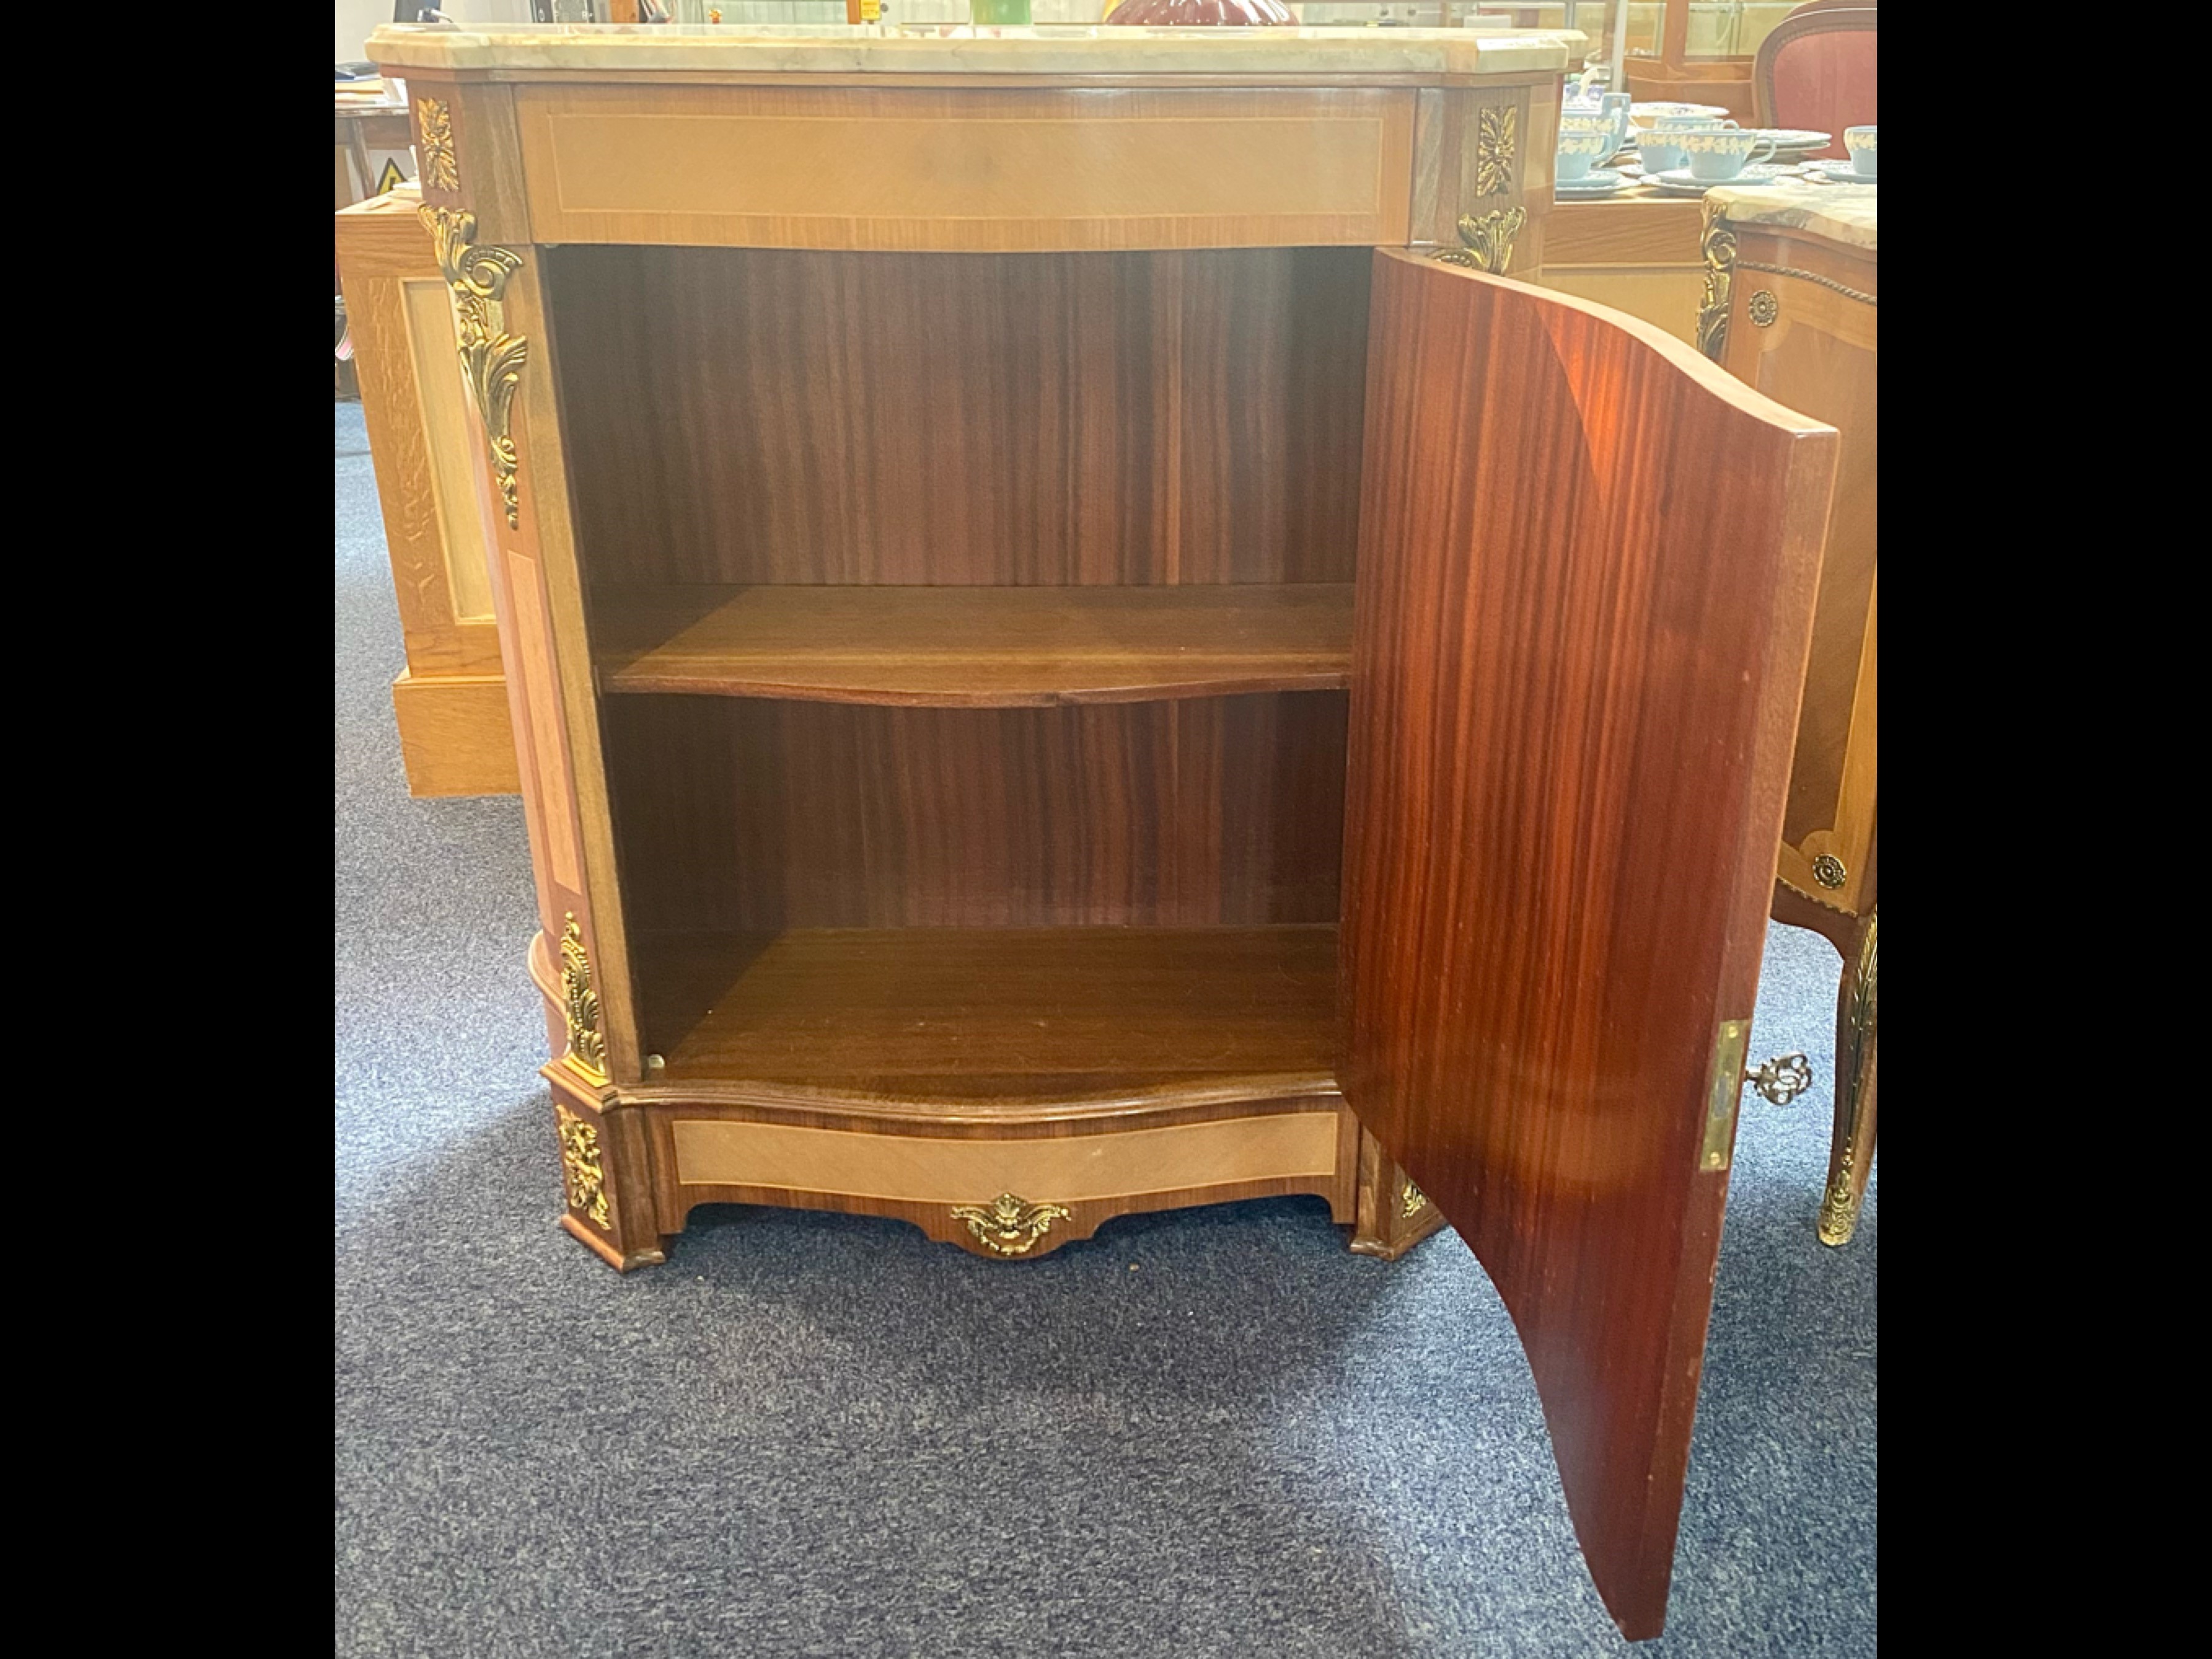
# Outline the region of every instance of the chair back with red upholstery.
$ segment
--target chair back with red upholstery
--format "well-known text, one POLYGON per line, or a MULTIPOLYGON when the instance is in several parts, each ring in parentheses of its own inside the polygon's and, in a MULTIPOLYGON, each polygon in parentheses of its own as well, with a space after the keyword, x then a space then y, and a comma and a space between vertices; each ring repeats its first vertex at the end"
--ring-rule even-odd
POLYGON ((1832 0, 1798 8, 1784 19, 1759 46, 1753 66, 1753 95, 1758 124, 1762 126, 1828 131, 1834 140, 1820 155, 1840 159, 1847 155, 1843 137, 1847 127, 1876 124, 1876 10, 1871 6, 1839 6, 1832 0))

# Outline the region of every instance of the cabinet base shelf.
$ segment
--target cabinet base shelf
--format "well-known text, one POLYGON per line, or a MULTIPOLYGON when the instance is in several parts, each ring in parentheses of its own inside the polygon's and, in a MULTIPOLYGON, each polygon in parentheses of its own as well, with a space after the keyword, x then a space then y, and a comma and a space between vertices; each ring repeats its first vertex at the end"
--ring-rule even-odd
MULTIPOLYGON (((562 1225, 618 1270, 656 1262, 698 1204, 760 1205, 892 1217, 990 1260, 1030 1260, 1084 1238, 1115 1216, 1291 1194, 1319 1196, 1362 1251, 1376 1248, 1369 1219, 1401 1200, 1402 1176, 1364 1136, 1336 1089, 1333 1070, 1334 928, 1319 925, 1251 928, 1129 928, 802 930, 749 943, 729 936, 648 940, 641 957, 673 977, 730 969, 733 947, 751 951, 651 1084, 591 1085, 562 1060, 546 1066, 564 1137, 582 1162, 562 1225), (1053 1073, 943 1070, 969 1048, 988 1056, 1017 1040, 1072 1054, 1082 1070, 1053 1073), (1239 1069, 1246 1044, 1315 1062, 1300 1071, 1239 1069), (696 1076, 672 1076, 681 1056, 720 1058, 696 1076), (760 1077, 731 1074, 739 1054, 760 1077), (837 1033, 806 1043, 820 1021, 837 1033)), ((556 1016, 562 991, 543 935, 532 950, 532 975, 556 1016)), ((1386 1228, 1394 1255, 1412 1237, 1386 1228)))
POLYGON ((809 1097, 939 1118, 1040 1121, 1114 1112, 1126 1103, 1192 1104, 1334 1091, 1336 928, 1310 924, 1259 927, 814 928, 767 934, 648 935, 639 945, 646 1043, 665 1060, 654 1081, 671 1087, 725 1085, 796 1103, 809 1097))

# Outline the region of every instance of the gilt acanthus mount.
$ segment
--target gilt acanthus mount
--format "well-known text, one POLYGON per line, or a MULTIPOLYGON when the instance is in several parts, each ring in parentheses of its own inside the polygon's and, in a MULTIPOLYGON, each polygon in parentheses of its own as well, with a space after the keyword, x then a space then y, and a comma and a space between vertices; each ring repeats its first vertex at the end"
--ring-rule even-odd
POLYGON ((1510 269, 1514 240, 1527 222, 1526 210, 1518 206, 1493 210, 1482 216, 1462 215, 1457 222, 1457 232, 1464 246, 1439 252, 1435 257, 1440 261, 1502 276, 1510 269))
POLYGON ((605 1042, 600 1024, 599 1001, 593 986, 591 964, 579 921, 573 913, 568 914, 560 945, 561 975, 568 1042, 566 1059, 592 1082, 605 1084, 608 1079, 605 1042))
POLYGON ((990 1253, 1002 1257, 1029 1254, 1055 1221, 1069 1219, 1071 1210, 1057 1204, 1033 1203, 1012 1194, 1002 1194, 986 1206, 963 1206, 951 1208, 951 1218, 965 1223, 973 1237, 990 1253))
POLYGON ((513 401, 528 353, 527 340, 505 331, 503 298, 509 280, 523 263, 520 256, 504 247, 475 245, 476 219, 472 213, 426 205, 419 212, 432 234, 438 263, 453 301, 459 359, 484 427, 490 462, 509 528, 519 528, 518 455, 511 428, 513 401))

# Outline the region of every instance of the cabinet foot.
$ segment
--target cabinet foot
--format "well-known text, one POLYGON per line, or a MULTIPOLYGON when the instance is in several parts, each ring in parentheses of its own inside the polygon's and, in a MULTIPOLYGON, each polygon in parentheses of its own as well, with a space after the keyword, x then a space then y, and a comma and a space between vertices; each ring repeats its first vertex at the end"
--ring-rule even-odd
POLYGON ((1353 1253, 1395 1261, 1443 1226, 1443 1216, 1372 1137, 1361 1130, 1356 1218, 1349 1248, 1353 1253))
POLYGON ((658 1246, 623 1255, 572 1216, 564 1214, 560 1219, 560 1228, 581 1243, 618 1273, 626 1273, 638 1267, 663 1264, 665 1260, 665 1251, 658 1246))
POLYGON ((662 1235, 654 1224, 645 1127, 637 1111, 620 1106, 611 1088, 579 1078, 565 1061, 556 1060, 540 1070, 550 1086, 566 1208, 559 1224, 619 1273, 665 1261, 662 1235))

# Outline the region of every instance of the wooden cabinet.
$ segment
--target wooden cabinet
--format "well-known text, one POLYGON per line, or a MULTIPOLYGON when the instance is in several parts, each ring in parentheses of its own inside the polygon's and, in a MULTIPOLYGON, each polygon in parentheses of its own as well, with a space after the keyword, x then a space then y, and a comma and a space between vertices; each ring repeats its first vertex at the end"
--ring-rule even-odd
POLYGON ((452 306, 414 187, 406 185, 339 211, 335 217, 337 258, 407 658, 392 690, 409 791, 417 797, 513 793, 519 787, 487 559, 488 540, 471 465, 476 417, 457 358, 452 306))
POLYGON ((811 42, 538 37, 397 28, 371 43, 427 116, 424 191, 486 430, 477 451, 541 912, 531 966, 545 996, 567 1230, 618 1268, 659 1261, 698 1203, 793 1204, 899 1217, 986 1257, 1032 1261, 1127 1212, 1283 1193, 1320 1195, 1364 1249, 1388 1255, 1448 1218, 1490 1267, 1526 1338, 1595 1582, 1631 1636, 1661 1628, 1835 441, 1650 327, 1476 269, 1537 246, 1566 41, 1455 31, 1334 40, 1289 29, 1173 39, 856 40, 825 59, 811 42))
POLYGON ((1701 254, 1701 201, 1663 197, 1638 189, 1610 201, 1559 203, 1546 219, 1546 254, 1541 278, 1544 285, 1641 318, 1684 342, 1694 342, 1706 270, 1701 254))
POLYGON ((1832 424, 1840 433, 1837 475, 1780 848, 1774 908, 1776 919, 1820 931, 1835 943, 1844 960, 1837 1013, 1836 1136, 1817 1229, 1823 1242, 1838 1245, 1850 1239, 1875 1149, 1878 1021, 1876 556, 1878 274, 1875 186, 1717 191, 1708 201, 1704 241, 1710 273, 1699 332, 1708 352, 1748 385, 1832 424))

